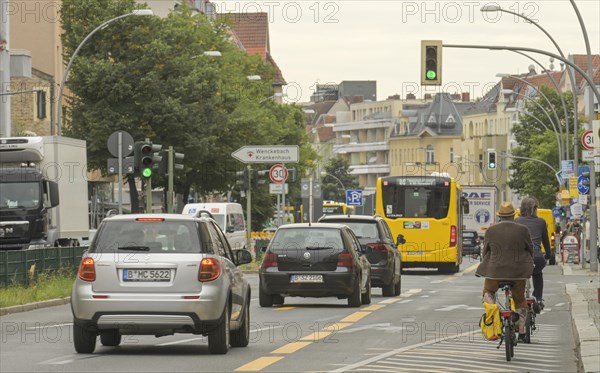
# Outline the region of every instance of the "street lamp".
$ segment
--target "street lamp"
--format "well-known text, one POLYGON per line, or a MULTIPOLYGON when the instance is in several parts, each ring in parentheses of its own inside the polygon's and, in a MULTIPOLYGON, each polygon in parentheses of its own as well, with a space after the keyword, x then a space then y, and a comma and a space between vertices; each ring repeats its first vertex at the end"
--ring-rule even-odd
MULTIPOLYGON (((557 42, 554 39, 546 30, 535 21, 524 15, 504 9, 497 5, 488 4, 479 9, 483 12, 502 12, 522 18, 542 31, 551 41, 562 58, 564 59, 565 56, 557 42)), ((573 132, 575 136, 578 132, 577 103, 577 96, 575 91, 574 94, 574 127, 573 132)), ((567 73, 574 91, 576 90, 576 82, 574 74, 572 70, 568 69, 567 73)), ((576 140, 574 140, 574 158, 575 168, 577 167, 578 153, 578 144, 576 140)), ((566 124, 566 145, 567 159, 569 158, 568 143, 569 134, 568 121, 566 124)), ((578 12, 573 0, 571 0, 572 4, 578 12)))
POLYGON ((83 46, 96 32, 104 29, 111 23, 121 19, 132 15, 139 16, 149 16, 153 15, 153 11, 150 9, 136 9, 129 13, 116 17, 105 22, 100 25, 93 30, 86 36, 73 53, 65 70, 62 78, 58 100, 58 110, 57 117, 58 129, 57 133, 60 137, 62 134, 62 106, 64 90, 67 78, 75 58, 83 46))
MULTIPOLYGON (((542 125, 545 129, 550 130, 543 121, 542 122, 539 118, 532 114, 524 110, 521 110, 517 108, 508 108, 507 107, 506 112, 516 112, 529 116, 535 120, 542 125)), ((556 130, 553 131, 555 134, 556 138, 559 149, 559 163, 558 161, 559 167, 562 163, 562 151, 563 147, 561 139, 556 131, 556 130)))
MULTIPOLYGON (((495 75, 498 77, 510 77, 522 82, 527 85, 533 88, 546 102, 552 110, 555 117, 557 121, 555 127, 554 122, 547 111, 538 103, 534 100, 531 101, 545 113, 552 124, 555 132, 556 132, 558 126, 560 133, 562 137, 562 128, 560 124, 560 119, 557 114, 555 110, 553 105, 546 95, 542 93, 539 89, 527 81, 513 75, 502 73, 500 73, 495 75)), ((569 158, 568 149, 563 148, 566 152, 564 160, 569 158)), ((528 98, 524 95, 523 96, 524 98, 528 98)), ((515 93, 517 92, 511 91, 515 93)))

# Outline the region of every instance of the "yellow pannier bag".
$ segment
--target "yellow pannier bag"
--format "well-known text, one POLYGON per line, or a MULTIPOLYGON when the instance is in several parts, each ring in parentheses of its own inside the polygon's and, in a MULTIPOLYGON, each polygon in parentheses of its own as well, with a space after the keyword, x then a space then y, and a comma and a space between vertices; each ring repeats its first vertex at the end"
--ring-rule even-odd
POLYGON ((485 339, 494 341, 499 339, 502 335, 502 322, 497 304, 491 304, 483 302, 485 312, 482 316, 479 323, 482 332, 485 339))

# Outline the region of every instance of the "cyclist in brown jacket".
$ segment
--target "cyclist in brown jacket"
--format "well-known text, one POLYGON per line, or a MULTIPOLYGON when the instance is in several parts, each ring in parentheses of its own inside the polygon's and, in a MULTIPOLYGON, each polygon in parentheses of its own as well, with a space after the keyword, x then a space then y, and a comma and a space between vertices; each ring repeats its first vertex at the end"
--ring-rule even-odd
POLYGON ((503 202, 497 214, 499 222, 491 226, 485 233, 482 256, 483 258, 476 271, 476 275, 485 277, 483 291, 484 302, 492 304, 496 303, 495 295, 499 287, 499 280, 509 280, 515 283, 512 289, 512 293, 516 311, 519 315, 519 338, 523 338, 525 331, 526 302, 525 293, 526 280, 532 275, 534 265, 533 258, 533 245, 528 228, 514 221, 515 210, 511 202, 503 202))

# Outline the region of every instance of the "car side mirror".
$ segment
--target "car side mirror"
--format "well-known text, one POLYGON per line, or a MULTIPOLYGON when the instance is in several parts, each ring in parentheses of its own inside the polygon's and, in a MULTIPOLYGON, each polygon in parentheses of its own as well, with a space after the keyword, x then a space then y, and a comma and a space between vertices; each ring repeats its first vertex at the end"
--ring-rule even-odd
POLYGON ((252 257, 251 253, 247 250, 234 250, 234 254, 235 264, 238 266, 243 264, 247 264, 252 262, 252 257))
POLYGON ((227 227, 226 230, 227 233, 233 233, 235 231, 233 225, 232 227, 231 225, 227 227))
POLYGON ((469 203, 467 198, 461 197, 462 206, 463 208, 463 212, 464 214, 468 214, 469 212, 469 203))
POLYGON ((406 241, 403 235, 402 234, 398 234, 397 239, 397 245, 405 244, 406 242, 406 241))

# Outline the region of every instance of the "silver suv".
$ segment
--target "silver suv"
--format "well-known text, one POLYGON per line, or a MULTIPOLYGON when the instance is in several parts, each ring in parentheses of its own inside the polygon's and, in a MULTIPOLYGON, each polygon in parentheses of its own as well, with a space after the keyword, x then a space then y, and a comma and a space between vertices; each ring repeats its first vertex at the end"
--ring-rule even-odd
POLYGON ((123 334, 153 335, 157 337, 179 333, 190 333, 208 336, 209 351, 214 354, 226 354, 230 346, 245 347, 249 342, 249 329, 250 287, 237 266, 253 261, 248 250, 232 250, 222 231, 213 219, 172 214, 146 214, 142 215, 120 215, 104 219, 88 251, 84 255, 72 290, 71 305, 74 318, 74 349, 80 353, 91 353, 95 350, 97 335, 104 346, 119 346, 123 334))

